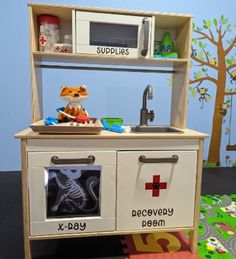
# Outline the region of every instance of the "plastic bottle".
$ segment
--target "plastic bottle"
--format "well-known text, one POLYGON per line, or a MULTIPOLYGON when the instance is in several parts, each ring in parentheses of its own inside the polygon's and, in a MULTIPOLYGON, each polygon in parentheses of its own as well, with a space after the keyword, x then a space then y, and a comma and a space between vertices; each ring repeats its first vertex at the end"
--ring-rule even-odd
POLYGON ((161 52, 164 53, 170 53, 174 51, 173 42, 170 36, 170 33, 169 32, 165 32, 162 39, 161 44, 161 52))

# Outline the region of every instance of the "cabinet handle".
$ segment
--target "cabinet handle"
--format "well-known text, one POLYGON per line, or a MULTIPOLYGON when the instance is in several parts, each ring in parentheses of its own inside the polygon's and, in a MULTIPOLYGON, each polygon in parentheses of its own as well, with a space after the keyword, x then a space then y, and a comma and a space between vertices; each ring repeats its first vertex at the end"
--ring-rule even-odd
POLYGON ((142 163, 177 163, 179 158, 177 155, 173 155, 172 157, 166 158, 147 158, 143 155, 139 156, 139 161, 142 163))
POLYGON ((62 159, 56 156, 54 156, 51 158, 51 162, 55 164, 90 164, 94 162, 95 162, 95 157, 93 155, 89 155, 87 158, 83 158, 67 159, 62 159))
POLYGON ((147 55, 149 47, 149 35, 150 23, 148 18, 144 18, 143 20, 144 30, 143 48, 142 52, 141 50, 141 55, 145 57, 147 55))

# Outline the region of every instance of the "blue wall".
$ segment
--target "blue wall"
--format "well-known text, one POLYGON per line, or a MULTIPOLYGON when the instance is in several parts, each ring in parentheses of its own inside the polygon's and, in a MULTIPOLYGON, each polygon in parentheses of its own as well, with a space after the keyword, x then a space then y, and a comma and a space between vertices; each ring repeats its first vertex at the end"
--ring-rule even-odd
MULTIPOLYGON (((20 145, 19 140, 14 139, 14 134, 19 131, 29 126, 31 119, 30 80, 29 50, 28 19, 27 0, 18 0, 16 1, 6 1, 1 5, 0 30, 2 38, 1 43, 1 100, 0 117, 2 120, 0 124, 0 171, 10 170, 20 170, 21 165, 20 161, 20 145)), ((65 71, 64 73, 52 70, 43 71, 43 80, 47 91, 44 91, 45 103, 45 116, 54 115, 55 108, 65 104, 59 98, 59 90, 61 85, 66 84, 78 85, 82 83, 86 84, 90 92, 90 96, 85 105, 88 111, 96 117, 111 116, 122 116, 127 124, 139 122, 139 111, 141 104, 141 97, 144 87, 150 82, 154 88, 154 100, 149 102, 149 107, 155 111, 157 117, 154 123, 163 124, 169 123, 169 109, 167 103, 170 103, 170 95, 171 89, 167 86, 171 76, 166 75, 146 74, 144 75, 139 73, 135 74, 122 73, 94 72, 65 71)), ((40 2, 55 3, 89 6, 107 7, 125 9, 135 9, 165 12, 188 13, 195 15, 195 23, 201 25, 203 19, 207 19, 218 18, 222 14, 230 19, 232 23, 235 23, 235 14, 236 2, 232 0, 225 2, 219 0, 213 1, 211 5, 205 1, 201 0, 195 2, 184 0, 175 1, 171 0, 160 1, 156 0, 144 1, 116 1, 106 0, 94 1, 90 0, 78 1, 73 0, 57 1, 50 0, 40 2)), ((206 84, 212 97, 210 101, 204 105, 204 109, 200 109, 198 98, 189 97, 188 127, 197 130, 210 134, 213 111, 215 88, 210 85, 206 84)), ((224 147, 227 143, 227 137, 223 132, 222 141, 222 158, 226 155, 224 147)), ((209 140, 207 140, 205 146, 205 158, 207 156, 209 140)), ((230 153, 231 159, 236 160, 235 155, 230 153)), ((226 118, 224 130, 228 122, 228 118, 226 118)), ((236 128, 236 119, 232 127, 236 128)), ((235 34, 235 29, 232 33, 232 39, 235 34)), ((234 138, 236 144, 236 135, 234 138)))

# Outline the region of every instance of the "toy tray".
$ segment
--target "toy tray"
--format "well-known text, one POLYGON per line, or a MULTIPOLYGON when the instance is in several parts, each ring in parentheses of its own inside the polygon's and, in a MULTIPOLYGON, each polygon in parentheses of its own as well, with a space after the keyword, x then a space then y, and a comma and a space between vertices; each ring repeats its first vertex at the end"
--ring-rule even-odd
POLYGON ((89 124, 79 124, 75 122, 61 123, 57 125, 53 125, 47 126, 44 124, 44 120, 41 120, 30 125, 31 129, 36 132, 46 134, 99 134, 103 127, 100 120, 95 118, 91 118, 89 124))

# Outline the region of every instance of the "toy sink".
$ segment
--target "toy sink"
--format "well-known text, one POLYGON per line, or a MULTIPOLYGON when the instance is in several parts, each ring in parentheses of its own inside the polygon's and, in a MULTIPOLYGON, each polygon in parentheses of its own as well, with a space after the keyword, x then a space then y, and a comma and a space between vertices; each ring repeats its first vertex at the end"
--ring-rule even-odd
POLYGON ((170 126, 157 126, 152 125, 148 126, 131 126, 131 132, 136 133, 182 133, 184 132, 180 130, 172 127, 170 126))

